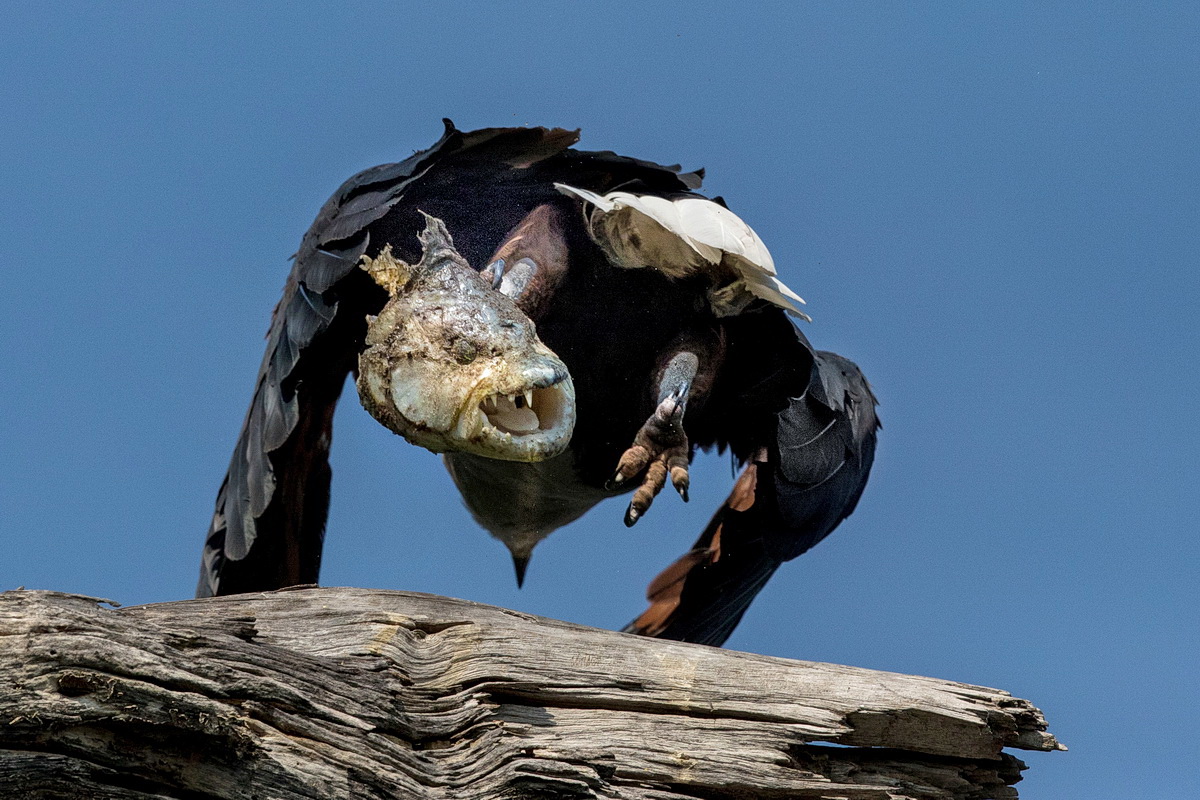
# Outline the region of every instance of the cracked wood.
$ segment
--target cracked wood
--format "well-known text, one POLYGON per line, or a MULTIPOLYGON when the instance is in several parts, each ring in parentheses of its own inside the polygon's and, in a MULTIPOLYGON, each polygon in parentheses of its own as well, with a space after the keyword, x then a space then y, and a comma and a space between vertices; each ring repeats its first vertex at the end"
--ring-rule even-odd
POLYGON ((776 797, 917 800, 1009 798, 1024 765, 1002 748, 1060 750, 1037 708, 998 690, 928 678, 760 656, 602 631, 458 600, 411 593, 354 589, 306 589, 111 609, 93 599, 50 592, 15 591, 0 595, 0 796, 127 799, 426 798, 562 797, 651 799, 776 797))

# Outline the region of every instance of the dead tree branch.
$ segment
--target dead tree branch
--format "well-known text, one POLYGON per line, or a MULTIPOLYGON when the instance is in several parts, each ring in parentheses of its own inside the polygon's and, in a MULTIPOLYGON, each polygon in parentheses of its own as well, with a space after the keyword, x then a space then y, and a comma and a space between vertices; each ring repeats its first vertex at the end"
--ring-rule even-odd
POLYGON ((665 800, 767 797, 940 800, 1013 797, 1022 763, 1001 748, 1059 749, 1037 708, 1002 691, 921 677, 766 657, 597 630, 458 600, 411 593, 354 589, 307 589, 114 609, 89 598, 49 592, 14 591, 0 595, 0 797, 132 800, 368 799, 617 798, 665 800))

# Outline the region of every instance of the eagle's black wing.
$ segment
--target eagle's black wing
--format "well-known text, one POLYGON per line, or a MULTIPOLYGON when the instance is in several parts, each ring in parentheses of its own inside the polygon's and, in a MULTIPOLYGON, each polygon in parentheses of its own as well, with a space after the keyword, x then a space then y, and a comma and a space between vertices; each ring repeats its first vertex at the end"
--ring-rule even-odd
POLYGON ((403 161, 371 168, 352 177, 325 203, 303 240, 273 317, 252 400, 217 499, 202 558, 198 596, 264 590, 317 581, 330 486, 329 452, 333 411, 347 374, 354 369, 366 329, 365 316, 378 312, 387 298, 356 265, 361 254, 375 255, 388 243, 399 256, 414 262, 421 256, 416 234, 424 226, 420 210, 442 218, 453 233, 457 248, 477 269, 509 229, 540 203, 567 203, 552 187, 559 180, 601 191, 632 182, 668 193, 698 188, 701 175, 604 152, 573 151, 579 132, 544 128, 495 128, 461 133, 447 119, 445 133, 437 143, 403 161))
MULTIPOLYGON (((728 638, 750 604, 780 564, 809 550, 852 513, 866 484, 873 457, 879 424, 875 411, 876 400, 857 365, 834 353, 814 351, 798 330, 790 358, 809 369, 807 384, 797 396, 778 397, 781 409, 764 413, 761 397, 771 397, 774 387, 761 385, 737 399, 739 410, 724 416, 749 420, 744 432, 733 431, 730 443, 748 461, 728 499, 717 511, 691 550, 660 574, 648 588, 649 608, 628 626, 625 631, 719 646, 728 638), (768 421, 755 425, 754 417, 768 421)), ((783 372, 776 365, 766 379, 783 372)))

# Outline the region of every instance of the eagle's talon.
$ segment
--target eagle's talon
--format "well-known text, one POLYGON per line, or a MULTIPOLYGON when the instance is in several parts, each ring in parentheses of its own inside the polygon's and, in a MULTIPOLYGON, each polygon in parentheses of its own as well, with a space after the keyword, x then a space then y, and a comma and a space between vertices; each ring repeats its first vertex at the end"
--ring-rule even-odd
POLYGON ((668 395, 635 436, 634 444, 621 455, 616 474, 606 484, 606 488, 616 489, 644 472, 641 483, 635 490, 625 517, 625 524, 630 527, 645 514, 669 478, 675 489, 686 502, 688 498, 689 479, 688 468, 689 444, 682 423, 685 406, 676 396, 668 395))
POLYGON ((690 478, 688 470, 688 449, 685 438, 685 444, 671 450, 667 460, 667 464, 672 484, 685 503, 689 501, 688 492, 690 484, 690 478))
POLYGON ((515 301, 519 301, 525 294, 537 275, 538 267, 532 259, 526 257, 519 259, 516 263, 506 267, 497 287, 498 292, 511 298, 515 301))
POLYGON ((506 263, 503 258, 498 258, 487 265, 484 269, 480 271, 480 276, 491 285, 493 290, 499 290, 504 276, 506 263))

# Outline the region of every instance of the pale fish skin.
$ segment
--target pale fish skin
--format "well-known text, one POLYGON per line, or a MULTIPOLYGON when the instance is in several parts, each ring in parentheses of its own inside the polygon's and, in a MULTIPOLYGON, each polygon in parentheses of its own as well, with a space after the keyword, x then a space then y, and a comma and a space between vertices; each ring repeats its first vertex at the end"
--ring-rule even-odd
POLYGON ((419 236, 424 251, 420 262, 411 266, 393 257, 389 246, 372 259, 363 255, 362 266, 391 296, 379 315, 369 319, 365 350, 360 354, 357 386, 361 403, 379 422, 412 443, 437 453, 467 453, 505 461, 540 462, 562 453, 569 445, 575 424, 575 391, 567 366, 538 337, 533 323, 507 295, 493 289, 454 249, 452 240, 442 221, 427 216, 427 227, 419 236))

